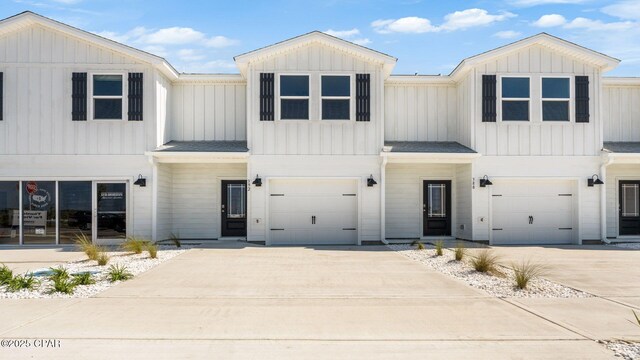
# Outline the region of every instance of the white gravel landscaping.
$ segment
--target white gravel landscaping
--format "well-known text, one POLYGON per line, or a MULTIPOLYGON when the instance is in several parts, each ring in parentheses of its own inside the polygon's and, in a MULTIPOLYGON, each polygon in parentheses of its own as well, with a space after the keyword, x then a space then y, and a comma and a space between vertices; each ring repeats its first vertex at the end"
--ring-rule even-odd
POLYGON ((640 250, 640 243, 617 243, 615 244, 610 244, 613 246, 621 248, 630 249, 640 250))
POLYGON ((640 359, 640 343, 635 342, 617 341, 601 341, 606 347, 614 352, 617 357, 620 357, 626 360, 633 360, 640 359))
POLYGON ((593 297, 590 294, 540 278, 533 279, 529 283, 527 289, 521 290, 515 286, 512 270, 503 267, 501 272, 506 275, 502 277, 476 272, 471 265, 467 263, 468 259, 461 262, 455 261, 453 251, 445 249, 443 256, 436 256, 434 248, 428 247, 423 250, 417 250, 412 245, 386 245, 391 249, 413 260, 417 261, 445 274, 459 279, 471 286, 482 290, 493 296, 500 297, 514 297, 518 298, 531 297, 560 298, 574 298, 593 297))
POLYGON ((86 272, 91 272, 96 284, 88 285, 77 285, 73 294, 53 293, 48 293, 52 283, 46 276, 50 268, 33 269, 29 272, 38 275, 40 275, 35 277, 42 283, 33 290, 22 290, 15 292, 7 291, 6 287, 0 287, 0 298, 20 299, 33 298, 88 298, 117 284, 121 281, 111 282, 106 278, 108 270, 111 265, 125 266, 126 268, 134 277, 172 258, 185 252, 189 249, 181 246, 180 250, 173 246, 158 246, 157 258, 151 259, 145 250, 140 254, 134 254, 121 251, 108 252, 110 259, 106 266, 98 266, 97 261, 89 260, 82 260, 68 263, 63 266, 70 274, 86 272))

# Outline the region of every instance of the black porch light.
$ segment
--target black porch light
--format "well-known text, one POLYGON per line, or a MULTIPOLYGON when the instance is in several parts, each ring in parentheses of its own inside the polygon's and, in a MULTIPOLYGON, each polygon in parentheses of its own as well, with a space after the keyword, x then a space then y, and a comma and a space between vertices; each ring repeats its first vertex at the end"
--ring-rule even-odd
POLYGON ((144 178, 140 173, 138 177, 138 179, 134 182, 134 186, 135 185, 142 187, 146 187, 146 178, 144 178))
POLYGON ((588 187, 592 187, 595 185, 601 185, 605 183, 601 180, 599 178, 597 174, 595 174, 590 178, 588 180, 588 187))
POLYGON ((368 187, 372 187, 378 183, 374 180, 372 173, 369 178, 367 180, 367 185, 368 187))
POLYGON ((251 183, 257 187, 261 187, 262 185, 262 180, 259 176, 258 174, 255 179, 255 180, 251 183))
POLYGON ((479 184, 480 187, 484 187, 493 185, 491 181, 489 179, 487 175, 485 175, 480 179, 479 184))

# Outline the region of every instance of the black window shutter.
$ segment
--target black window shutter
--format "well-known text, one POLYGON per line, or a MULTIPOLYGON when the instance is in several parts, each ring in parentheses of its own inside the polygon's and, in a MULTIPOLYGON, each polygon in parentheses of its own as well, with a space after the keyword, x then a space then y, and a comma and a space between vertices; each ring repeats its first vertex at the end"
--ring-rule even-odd
POLYGON ((72 121, 87 121, 87 73, 75 73, 75 71, 72 75, 72 121))
POLYGON ((356 74, 356 121, 370 121, 370 106, 370 96, 371 98, 370 89, 370 74, 356 74))
POLYGON ((143 121, 143 73, 129 73, 128 82, 128 121, 143 121))
POLYGON ((260 121, 273 121, 275 116, 274 113, 274 100, 275 102, 274 93, 274 73, 260 73, 260 121))
POLYGON ((589 80, 588 76, 575 76, 575 99, 576 123, 588 123, 590 115, 589 112, 589 80))
POLYGON ((4 89, 3 80, 3 72, 0 72, 0 121, 4 119, 3 116, 3 87, 4 89))
POLYGON ((482 122, 496 122, 497 115, 496 106, 497 98, 496 87, 497 82, 496 75, 482 75, 482 122))

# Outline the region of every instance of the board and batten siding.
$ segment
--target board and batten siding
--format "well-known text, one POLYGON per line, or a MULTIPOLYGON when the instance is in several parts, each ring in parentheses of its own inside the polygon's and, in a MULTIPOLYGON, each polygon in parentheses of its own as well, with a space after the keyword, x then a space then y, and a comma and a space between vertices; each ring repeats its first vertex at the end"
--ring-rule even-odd
POLYGON ((157 197, 156 201, 157 211, 157 220, 156 224, 157 230, 157 240, 168 239, 173 231, 173 172, 170 164, 159 163, 157 166, 157 187, 157 197))
MULTIPOLYGON (((312 43, 252 64, 248 72, 251 102, 249 108, 248 120, 252 127, 249 142, 254 155, 277 155, 286 154, 309 155, 354 155, 379 154, 382 147, 382 75, 382 66, 319 43, 312 43), (371 118, 369 122, 351 120, 350 121, 320 120, 320 92, 319 75, 353 74, 368 73, 371 77, 371 118), (310 74, 310 85, 309 120, 280 120, 276 117, 275 121, 259 121, 259 76, 260 72, 272 72, 276 74, 276 95, 279 74, 310 74)), ((276 96, 276 109, 279 100, 276 96)), ((352 94, 353 102, 356 94, 352 94)))
MULTIPOLYGON (((147 150, 155 149, 154 96, 154 70, 149 64, 137 63, 132 59, 116 52, 38 25, 32 26, 0 37, 0 71, 4 73, 4 120, 0 121, 0 154, 127 154, 142 154, 147 150), (71 80, 73 72, 102 73, 122 73, 126 88, 127 72, 142 72, 144 76, 144 121, 126 121, 126 110, 123 114, 125 119, 121 121, 71 121, 71 80)), ((126 92, 123 99, 126 103, 126 92)))
POLYGON ((603 105, 603 112, 602 117, 604 124, 604 141, 640 141, 640 85, 607 85, 603 87, 602 97, 603 105))
POLYGON ((385 84, 385 141, 458 141, 458 114, 457 91, 455 84, 447 85, 425 84, 416 83, 410 84, 395 83, 391 80, 385 84))
MULTIPOLYGON (((601 82, 599 69, 541 45, 534 45, 477 66, 470 73, 474 80, 475 95, 474 122, 475 128, 472 144, 475 150, 484 155, 557 156, 579 156, 598 155, 602 142, 600 128, 600 90, 601 82), (503 122, 499 119, 494 123, 481 122, 482 74, 497 74, 500 82, 500 75, 532 75, 531 82, 531 122, 503 122), (541 118, 540 98, 541 88, 539 77, 544 75, 555 76, 571 75, 571 86, 574 86, 574 75, 589 75, 590 117, 589 123, 543 122, 541 118)), ((498 82, 498 95, 500 92, 500 86, 498 82)), ((502 106, 498 103, 498 109, 502 106)))
POLYGON ((173 85, 172 96, 172 113, 171 140, 188 141, 210 141, 214 140, 221 141, 246 140, 246 84, 240 81, 234 82, 203 82, 178 82, 173 85))
POLYGON ((173 86, 170 80, 168 79, 158 71, 156 71, 156 120, 157 118, 156 147, 166 143, 171 140, 172 133, 171 128, 173 125, 172 111, 173 107, 172 101, 173 97, 173 86))

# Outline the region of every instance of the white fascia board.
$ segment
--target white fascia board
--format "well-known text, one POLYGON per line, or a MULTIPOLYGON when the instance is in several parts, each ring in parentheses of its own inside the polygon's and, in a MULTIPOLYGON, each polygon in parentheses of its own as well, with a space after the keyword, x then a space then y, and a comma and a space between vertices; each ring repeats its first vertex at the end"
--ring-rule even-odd
POLYGON ((203 82, 210 83, 237 83, 246 84, 246 79, 240 74, 187 74, 181 73, 176 81, 178 83, 199 83, 203 82))
POLYGON ((640 77, 602 77, 603 85, 608 86, 640 86, 640 77))
POLYGON ((228 152, 157 152, 149 151, 144 154, 161 163, 247 163, 250 156, 249 152, 244 153, 228 152))
POLYGON ((392 75, 385 80, 385 84, 413 84, 418 85, 422 84, 429 85, 455 85, 456 83, 452 78, 448 76, 434 75, 392 75))
POLYGON ((616 164, 636 164, 640 163, 640 153, 618 153, 604 152, 603 154, 606 159, 611 160, 616 164))
POLYGON ((381 152, 380 156, 387 159, 387 163, 461 163, 470 163, 482 155, 478 153, 401 153, 381 152))

